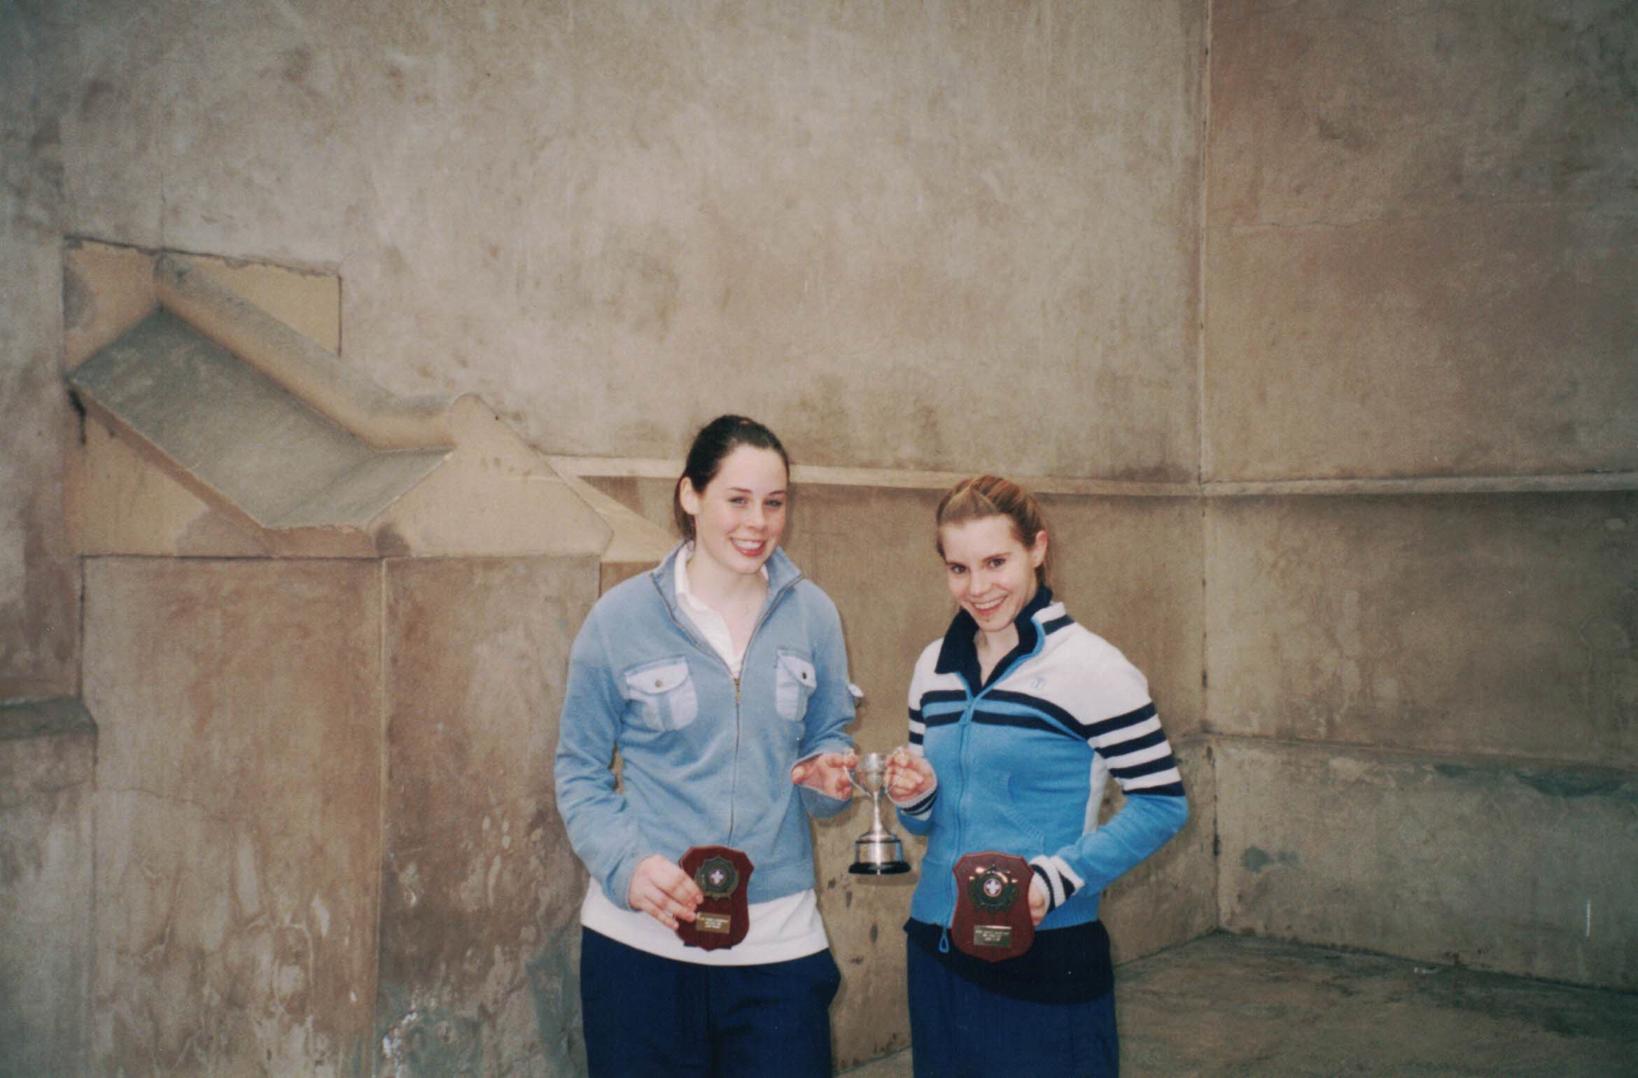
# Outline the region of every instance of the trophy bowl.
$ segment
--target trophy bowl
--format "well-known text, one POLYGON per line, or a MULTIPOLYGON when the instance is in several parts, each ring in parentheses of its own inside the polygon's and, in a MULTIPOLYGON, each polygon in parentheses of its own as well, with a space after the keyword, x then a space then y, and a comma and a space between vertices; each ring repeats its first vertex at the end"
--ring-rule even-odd
POLYGON ((848 870, 850 874, 879 876, 908 873, 911 867, 905 858, 901 840, 884 826, 880 801, 884 788, 887 757, 880 753, 867 753, 859 756, 857 765, 850 773, 855 785, 870 796, 872 808, 872 826, 855 841, 855 860, 848 870))

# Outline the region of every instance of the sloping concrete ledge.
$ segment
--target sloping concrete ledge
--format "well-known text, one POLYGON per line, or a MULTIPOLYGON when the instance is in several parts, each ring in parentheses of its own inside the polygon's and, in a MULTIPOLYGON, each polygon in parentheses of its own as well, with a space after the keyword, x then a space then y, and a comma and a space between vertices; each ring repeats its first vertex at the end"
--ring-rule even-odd
POLYGON ((432 472, 451 453, 449 446, 389 452, 374 448, 305 405, 301 401, 163 308, 73 371, 68 380, 83 402, 111 429, 127 437, 203 497, 255 527, 274 529, 300 527, 361 529, 432 472))
MULTIPOLYGON (((197 258, 76 240, 65 248, 65 362, 70 386, 83 413, 81 437, 67 476, 65 503, 76 548, 81 554, 225 557, 339 557, 597 555, 609 561, 607 584, 638 563, 655 561, 671 544, 666 534, 561 475, 476 396, 399 398, 345 364, 340 357, 222 283, 248 280, 250 291, 269 287, 242 267, 208 266, 197 258)), ((322 292, 294 271, 303 302, 278 301, 320 331, 340 339, 322 292)))
POLYGON ((155 261, 154 274, 159 302, 316 411, 322 413, 372 446, 384 449, 413 449, 447 445, 451 436, 447 420, 450 399, 437 397, 399 398, 336 360, 336 356, 174 256, 162 254, 155 261))

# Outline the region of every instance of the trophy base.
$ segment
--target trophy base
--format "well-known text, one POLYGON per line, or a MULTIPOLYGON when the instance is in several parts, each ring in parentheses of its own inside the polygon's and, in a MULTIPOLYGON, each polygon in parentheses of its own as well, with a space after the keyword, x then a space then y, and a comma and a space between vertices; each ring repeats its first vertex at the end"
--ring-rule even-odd
POLYGON ((868 834, 855 841, 855 861, 849 868, 848 873, 858 875, 891 875, 910 872, 910 867, 903 854, 902 844, 898 838, 889 834, 878 836, 868 834))

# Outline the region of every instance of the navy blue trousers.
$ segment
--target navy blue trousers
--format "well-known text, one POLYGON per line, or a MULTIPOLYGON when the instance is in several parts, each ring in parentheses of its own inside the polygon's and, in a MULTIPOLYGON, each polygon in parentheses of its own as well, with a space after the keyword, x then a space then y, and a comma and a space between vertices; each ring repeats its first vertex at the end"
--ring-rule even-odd
POLYGON ((1117 1076, 1120 1068, 1113 992, 1088 1002, 1041 1003, 1000 996, 950 971, 920 945, 907 940, 907 972, 913 1067, 916 1078, 995 1078, 1000 1075, 1031 1074, 1059 1076, 1117 1076))
POLYGON ((654 956, 582 928, 581 995, 589 1071, 593 1078, 641 1078, 652 1075, 727 1078, 773 1075, 830 1078, 832 1065, 828 1009, 840 985, 840 974, 829 950, 791 961, 748 966, 704 966, 654 956))

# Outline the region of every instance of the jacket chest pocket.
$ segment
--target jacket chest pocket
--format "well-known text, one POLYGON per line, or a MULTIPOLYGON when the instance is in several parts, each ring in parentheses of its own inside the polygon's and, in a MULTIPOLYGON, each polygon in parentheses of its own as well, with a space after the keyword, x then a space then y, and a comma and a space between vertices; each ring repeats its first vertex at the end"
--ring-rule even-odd
POLYGON ((628 671, 623 675, 628 717, 637 725, 647 729, 662 731, 683 729, 694 721, 699 709, 697 691, 686 660, 678 658, 649 663, 628 671))
POLYGON ((819 675, 807 659, 793 651, 787 651, 781 648, 779 652, 779 665, 774 671, 774 708, 782 719, 789 719, 794 723, 808 712, 808 699, 819 684, 819 675))

